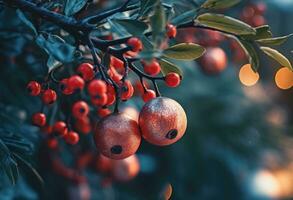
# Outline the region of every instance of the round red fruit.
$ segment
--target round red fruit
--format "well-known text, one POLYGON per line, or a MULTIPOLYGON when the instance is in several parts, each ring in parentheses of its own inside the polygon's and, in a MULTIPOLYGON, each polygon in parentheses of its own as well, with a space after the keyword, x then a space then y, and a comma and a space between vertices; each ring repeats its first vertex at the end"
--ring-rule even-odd
POLYGON ((149 89, 147 90, 146 90, 144 94, 142 96, 143 101, 146 102, 150 101, 151 99, 156 98, 156 94, 155 91, 149 89))
POLYGON ((67 143, 73 145, 77 144, 79 140, 79 136, 78 133, 77 133, 73 131, 69 131, 64 138, 67 143))
POLYGON ((121 89, 122 90, 121 99, 125 101, 131 98, 132 97, 134 93, 134 89, 130 81, 128 80, 126 80, 123 85, 121 89))
POLYGON ((167 27, 167 36, 170 38, 175 38, 177 34, 177 30, 175 26, 171 24, 168 24, 167 27))
POLYGON ((27 89, 30 95, 33 96, 37 96, 39 95, 41 91, 41 87, 40 83, 39 83, 35 81, 30 81, 27 86, 27 89))
POLYGON ((94 68, 92 64, 88 63, 82 63, 82 65, 81 63, 77 69, 77 71, 85 81, 89 81, 93 79, 95 75, 94 68))
POLYGON ((144 72, 152 76, 154 76, 160 73, 161 69, 160 64, 155 60, 150 61, 152 62, 144 62, 142 63, 144 68, 144 72))
POLYGON ((139 41, 141 40, 135 37, 133 37, 129 39, 128 38, 127 45, 131 47, 133 52, 138 52, 142 50, 143 46, 141 41, 139 41))
POLYGON ((37 126, 41 127, 45 126, 46 122, 46 115, 43 113, 35 113, 32 117, 32 123, 37 126))
POLYGON ((61 80, 59 86, 62 93, 66 95, 71 95, 73 92, 74 91, 70 89, 72 88, 69 88, 68 84, 68 80, 69 79, 65 78, 61 80))
POLYGON ((81 90, 84 88, 85 83, 83 79, 79 76, 78 75, 75 75, 71 76, 68 80, 68 86, 72 91, 81 90))
POLYGON ((107 103, 108 97, 106 93, 102 93, 102 94, 91 97, 91 101, 93 105, 98 106, 103 106, 107 103))
POLYGON ((89 112, 89 108, 88 104, 84 101, 77 101, 79 102, 75 102, 72 107, 72 115, 76 118, 82 118, 87 116, 89 112))
POLYGON ((96 80, 92 80, 89 84, 87 90, 88 88, 88 92, 90 96, 96 96, 107 92, 107 86, 105 82, 101 80, 95 79, 96 80))
POLYGON ((48 90, 45 90, 42 96, 42 101, 46 104, 51 104, 55 102, 57 98, 57 95, 55 91, 51 89, 46 89, 48 90))
POLYGON ((172 87, 176 87, 180 84, 181 80, 180 77, 177 73, 171 72, 169 73, 165 76, 165 84, 166 82, 167 86, 172 87))
POLYGON ((66 123, 62 121, 57 121, 53 126, 53 133, 57 135, 62 137, 66 135, 68 131, 66 123))

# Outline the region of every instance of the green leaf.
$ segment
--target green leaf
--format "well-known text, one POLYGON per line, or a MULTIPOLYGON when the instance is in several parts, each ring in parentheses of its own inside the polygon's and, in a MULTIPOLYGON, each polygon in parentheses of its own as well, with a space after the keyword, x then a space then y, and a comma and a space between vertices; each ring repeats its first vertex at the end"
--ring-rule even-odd
POLYGON ((196 59, 200 57, 204 54, 205 50, 202 46, 196 44, 190 43, 180 43, 168 48, 163 51, 163 55, 166 57, 181 60, 192 60, 196 59))
POLYGON ((289 37, 293 36, 293 34, 292 34, 285 36, 281 37, 269 38, 257 40, 257 42, 261 44, 262 45, 269 45, 276 46, 281 45, 286 42, 289 38, 289 37))
POLYGON ((194 9, 190 10, 186 12, 182 13, 184 14, 179 15, 172 19, 171 23, 175 25, 178 25, 183 23, 189 21, 193 20, 196 16, 198 12, 197 9, 194 9))
POLYGON ((139 55, 135 58, 143 59, 147 59, 158 58, 162 56, 162 53, 160 51, 154 50, 143 50, 143 51, 139 53, 139 55))
POLYGON ((219 14, 206 13, 206 14, 199 15, 195 21, 196 24, 204 25, 204 26, 208 27, 221 31, 234 34, 237 35, 255 35, 256 31, 249 25, 241 21, 234 18, 219 14))
POLYGON ((34 167, 33 168, 31 164, 22 158, 22 157, 15 153, 13 153, 14 157, 28 169, 32 172, 32 173, 43 186, 44 182, 42 178, 35 168, 34 167))
POLYGON ((155 44, 159 46, 163 40, 165 35, 166 25, 166 17, 164 9, 161 3, 158 3, 155 8, 155 9, 154 13, 150 19, 152 31, 152 36, 154 43, 155 44))
POLYGON ((68 63, 73 61, 76 48, 73 46, 65 42, 63 39, 56 35, 49 35, 47 39, 45 39, 43 35, 39 35, 36 40, 36 43, 47 52, 49 56, 52 56, 57 60, 63 63, 68 63))
POLYGON ((62 63, 57 60, 52 56, 49 56, 48 61, 47 59, 47 64, 48 70, 49 72, 58 67, 62 65, 62 63))
POLYGON ((152 11, 153 7, 158 4, 159 0, 140 0, 140 7, 139 16, 143 16, 142 17, 146 16, 152 11))
POLYGON ((161 71, 163 74, 164 75, 165 75, 171 72, 174 72, 178 74, 182 77, 183 77, 183 73, 181 69, 179 67, 172 63, 164 59, 160 59, 159 62, 161 67, 161 71))
POLYGON ((259 68, 260 63, 258 54, 257 53, 254 47, 253 43, 251 43, 247 41, 239 39, 240 40, 237 40, 245 52, 248 57, 249 57, 249 61, 254 72, 258 72, 257 71, 259 68))
POLYGON ((71 16, 77 13, 78 12, 86 5, 87 1, 88 0, 66 0, 65 9, 64 11, 65 15, 70 16, 71 16))
POLYGON ((16 12, 17 15, 23 23, 27 25, 33 32, 35 35, 35 36, 38 35, 37 31, 33 24, 32 23, 24 14, 21 10, 17 9, 16 12))
POLYGON ((254 35, 247 35, 241 36, 246 40, 255 40, 268 38, 272 38, 272 36, 273 36, 269 26, 267 25, 262 25, 264 26, 260 26, 255 28, 256 34, 254 35))
POLYGON ((206 0, 205 3, 203 3, 201 7, 207 9, 222 9, 229 8, 241 2, 241 0, 206 0))
POLYGON ((289 60, 282 54, 278 51, 274 49, 267 47, 261 47, 260 49, 267 55, 278 62, 282 67, 287 67, 291 70, 293 70, 292 66, 289 60))
POLYGON ((114 19, 111 21, 121 26, 129 33, 134 36, 138 36, 139 37, 146 31, 148 27, 146 23, 140 21, 129 19, 114 19))

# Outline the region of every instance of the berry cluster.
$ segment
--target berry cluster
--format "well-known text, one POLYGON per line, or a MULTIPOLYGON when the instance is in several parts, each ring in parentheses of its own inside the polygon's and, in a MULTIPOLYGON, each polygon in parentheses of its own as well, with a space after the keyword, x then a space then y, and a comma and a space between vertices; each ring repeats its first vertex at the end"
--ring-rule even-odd
MULTIPOLYGON (((181 81, 180 75, 174 72, 170 72, 161 77, 161 65, 155 58, 151 59, 143 59, 137 60, 136 56, 143 48, 142 42, 138 38, 132 37, 127 40, 122 54, 118 55, 114 53, 109 57, 109 65, 105 71, 105 66, 98 66, 97 62, 94 58, 94 64, 83 62, 74 70, 75 72, 59 80, 56 79, 59 68, 55 68, 49 73, 44 82, 32 81, 26 86, 31 96, 40 96, 44 106, 48 108, 53 107, 54 101, 61 105, 59 117, 47 115, 43 111, 34 114, 32 118, 32 123, 42 129, 48 137, 48 143, 49 148, 54 149, 58 148, 58 142, 60 138, 70 145, 78 144, 81 134, 87 134, 94 131, 94 138, 97 148, 102 155, 112 159, 125 159, 135 154, 140 145, 142 137, 149 142, 156 145, 169 145, 179 140, 183 135, 186 129, 187 121, 185 113, 181 106, 175 101, 161 96, 156 83, 157 80, 162 80, 170 87, 177 87, 181 81), (135 120, 123 112, 118 112, 119 101, 127 101, 135 95, 140 95, 145 104, 142 109, 139 115, 139 120, 135 120), (130 70, 139 76, 139 80, 134 83, 127 76, 130 70), (141 67, 141 69, 132 66, 131 59, 135 59, 141 67), (145 79, 154 83, 154 90, 150 88, 149 84, 145 79), (49 116, 51 120, 46 120, 49 116)), ((166 28, 166 36, 170 39, 176 37, 177 31, 175 26, 168 24, 166 28)), ((60 73, 59 76, 65 76, 60 73)))

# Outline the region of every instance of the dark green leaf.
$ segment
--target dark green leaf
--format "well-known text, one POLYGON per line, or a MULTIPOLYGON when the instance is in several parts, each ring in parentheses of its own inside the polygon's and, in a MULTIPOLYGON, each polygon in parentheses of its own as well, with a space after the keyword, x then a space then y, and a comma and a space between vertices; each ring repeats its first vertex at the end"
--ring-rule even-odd
POLYGON ((246 54, 249 58, 249 61, 254 72, 257 72, 258 69, 260 64, 259 57, 254 47, 253 43, 247 42, 249 41, 241 40, 237 40, 243 49, 246 53, 246 54))
POLYGON ((165 75, 171 72, 174 72, 178 74, 182 77, 183 77, 183 73, 181 69, 179 67, 172 63, 164 59, 160 59, 159 64, 160 62, 161 69, 161 73, 162 71, 163 75, 165 75))
POLYGON ((176 45, 175 45, 164 50, 163 53, 164 56, 170 58, 182 60, 192 60, 196 59, 200 57, 204 54, 205 50, 202 46, 196 44, 190 43, 181 43, 176 45))
POLYGON ((162 53, 160 51, 150 50, 145 50, 141 52, 140 52, 138 56, 137 57, 137 58, 142 59, 148 59, 157 58, 161 57, 162 53))
POLYGON ((47 59, 47 64, 48 70, 49 72, 55 68, 60 66, 63 64, 57 60, 52 56, 49 56, 48 61, 47 59))
POLYGON ((160 2, 159 4, 156 5, 154 13, 152 17, 150 18, 152 30, 152 34, 153 40, 156 45, 160 46, 160 45, 163 40, 165 35, 166 25, 166 17, 165 12, 163 7, 160 2))
POLYGON ((195 21, 196 24, 200 24, 211 28, 225 32, 230 33, 237 35, 255 35, 256 31, 249 25, 241 21, 234 18, 219 14, 206 13, 206 14, 199 15, 195 21))
POLYGON ((194 9, 189 11, 182 13, 184 14, 179 15, 172 19, 172 24, 177 25, 181 24, 185 22, 193 20, 196 17, 197 13, 197 9, 194 9))
POLYGON ((35 168, 33 167, 32 166, 30 163, 25 160, 20 156, 17 154, 15 153, 13 154, 16 159, 31 171, 35 176, 41 184, 44 184, 44 182, 42 178, 35 168))
POLYGON ((37 31, 33 24, 32 23, 24 14, 21 10, 17 9, 16 12, 17 16, 21 19, 21 21, 25 24, 32 30, 35 35, 38 35, 37 31))
POLYGON ((146 23, 135 20, 129 19, 114 19, 111 21, 121 26, 129 33, 134 36, 140 36, 146 31, 148 27, 146 23))
POLYGON ((143 17, 146 16, 152 11, 153 7, 158 4, 159 0, 143 0, 139 1, 141 2, 140 8, 139 15, 143 17))
POLYGON ((78 12, 79 11, 86 5, 87 1, 88 0, 66 0, 65 10, 64 11, 65 15, 70 16, 71 16, 78 12))
POLYGON ((272 38, 272 34, 269 26, 267 25, 262 25, 264 26, 260 26, 255 28, 256 34, 254 35, 247 35, 241 36, 247 40, 255 40, 268 38, 272 38))
POLYGON ((278 62, 282 67, 287 67, 291 70, 293 70, 292 66, 289 60, 282 54, 278 51, 274 49, 267 47, 261 47, 261 50, 267 55, 278 62))
POLYGON ((206 0, 202 5, 201 7, 207 9, 222 9, 229 8, 241 2, 241 0, 206 0))
POLYGON ((287 41, 289 37, 291 37, 293 34, 292 34, 285 36, 281 37, 269 38, 257 40, 257 42, 261 44, 262 45, 269 45, 276 46, 281 45, 287 41))

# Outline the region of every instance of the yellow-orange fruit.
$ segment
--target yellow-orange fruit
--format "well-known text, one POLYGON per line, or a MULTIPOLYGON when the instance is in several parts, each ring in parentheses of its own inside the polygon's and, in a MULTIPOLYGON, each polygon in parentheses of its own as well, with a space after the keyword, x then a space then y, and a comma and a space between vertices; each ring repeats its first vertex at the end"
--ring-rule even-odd
POLYGON ((98 123, 96 127, 95 134, 95 142, 97 147, 101 154, 107 157, 114 159, 122 159, 130 156, 134 154, 137 150, 140 144, 141 140, 141 136, 140 132, 139 127, 136 121, 132 119, 127 115, 123 113, 115 113, 110 115, 109 115, 104 118, 100 121, 98 123))
POLYGON ((227 65, 227 58, 226 54, 223 49, 222 49, 218 47, 211 47, 207 48, 205 53, 201 59, 200 61, 201 67, 204 73, 209 74, 218 74, 226 69, 227 65))
POLYGON ((146 103, 142 109, 140 113, 139 119, 139 123, 142 135, 144 139, 153 144, 163 146, 172 144, 179 140, 184 134, 186 130, 187 124, 187 118, 185 112, 179 103, 169 98, 161 97, 153 99, 146 103))
POLYGON ((140 168, 140 164, 138 159, 136 155, 134 155, 122 160, 113 160, 112 163, 112 175, 115 180, 120 181, 128 181, 134 178, 139 172, 140 168))

